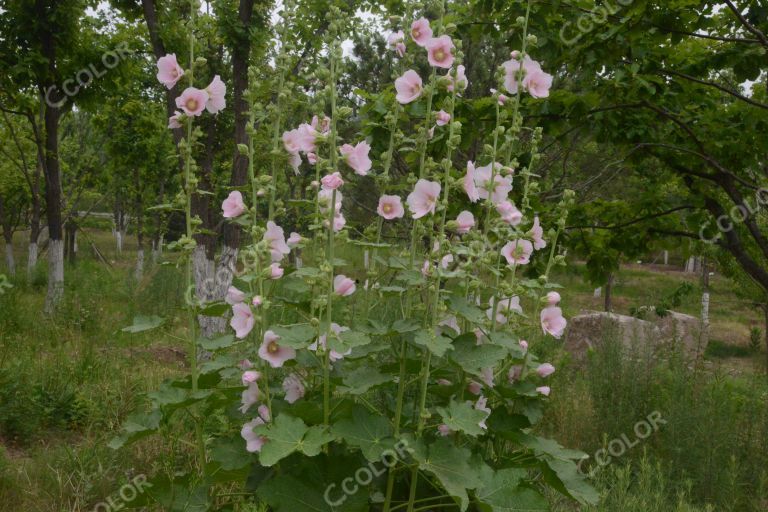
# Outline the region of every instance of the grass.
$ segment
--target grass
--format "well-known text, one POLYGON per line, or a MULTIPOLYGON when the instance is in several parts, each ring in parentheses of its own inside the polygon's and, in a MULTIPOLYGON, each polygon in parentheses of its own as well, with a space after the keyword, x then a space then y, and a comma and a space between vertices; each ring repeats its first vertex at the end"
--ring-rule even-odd
MULTIPOLYGON (((33 512, 88 511, 137 475, 171 471, 190 460, 184 423, 169 425, 163 436, 149 438, 116 453, 105 446, 130 413, 146 404, 146 393, 156 389, 164 378, 181 374, 186 363, 185 323, 181 314, 183 287, 180 271, 172 265, 148 267, 146 277, 137 284, 131 277, 135 247, 129 236, 122 255, 117 254, 110 232, 90 229, 88 233, 110 264, 97 261, 83 238, 78 264, 67 267, 65 300, 54 318, 41 316, 45 287, 45 255, 30 284, 21 275, 14 280, 15 287, 0 298, 0 512, 24 510, 33 512), (119 332, 141 313, 164 316, 167 322, 159 329, 135 335, 119 332)), ((717 510, 765 510, 768 506, 757 497, 768 495, 768 391, 754 371, 764 354, 739 350, 748 345, 752 326, 761 324, 759 314, 738 298, 728 281, 716 275, 712 281, 712 341, 709 356, 730 365, 738 358, 742 371, 735 377, 720 369, 691 369, 673 356, 659 362, 635 353, 630 361, 614 350, 592 356, 587 370, 571 365, 559 342, 550 340, 533 347, 559 367, 552 384, 553 394, 542 432, 564 444, 592 454, 610 440, 630 432, 637 421, 657 409, 668 422, 664 429, 598 473, 594 481, 604 498, 600 506, 588 511, 644 511, 707 512, 717 510)), ((626 314, 638 306, 659 304, 687 282, 694 288, 677 310, 697 315, 701 290, 694 276, 629 265, 618 274, 615 287, 615 311, 626 314)), ((574 265, 554 278, 564 286, 564 308, 567 316, 603 306, 582 278, 580 265, 574 265)), ((357 248, 341 249, 340 256, 350 261, 362 261, 357 248)), ((552 497, 553 511, 575 510, 573 505, 552 497)), ((23 273, 25 247, 17 234, 17 260, 23 273)), ((208 426, 219 428, 215 416, 208 426)), ((251 507, 240 512, 265 511, 251 507)))

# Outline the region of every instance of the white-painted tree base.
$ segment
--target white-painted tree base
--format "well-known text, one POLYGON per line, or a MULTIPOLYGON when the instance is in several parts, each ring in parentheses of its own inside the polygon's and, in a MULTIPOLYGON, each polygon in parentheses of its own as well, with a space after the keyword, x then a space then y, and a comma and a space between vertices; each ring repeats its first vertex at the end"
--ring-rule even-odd
POLYGON ((12 244, 6 242, 5 246, 6 264, 9 276, 15 276, 16 268, 12 244))
POLYGON ((136 265, 134 274, 137 281, 139 281, 143 278, 144 268, 144 253, 143 249, 138 249, 137 254, 136 265))
POLYGON ((55 240, 51 239, 49 245, 49 260, 48 287, 45 304, 45 312, 49 314, 53 313, 63 296, 64 288, 64 247, 63 240, 55 240))
POLYGON ((32 281, 31 280, 35 272, 38 260, 38 245, 34 242, 30 242, 28 246, 27 271, 28 280, 32 281))

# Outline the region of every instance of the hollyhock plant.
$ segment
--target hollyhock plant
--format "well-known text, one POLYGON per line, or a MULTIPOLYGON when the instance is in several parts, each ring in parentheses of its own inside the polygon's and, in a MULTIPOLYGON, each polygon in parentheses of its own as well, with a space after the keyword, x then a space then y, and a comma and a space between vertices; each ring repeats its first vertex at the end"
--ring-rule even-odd
POLYGON ((263 300, 261 296, 259 295, 257 295, 253 297, 252 301, 252 305, 257 308, 261 306, 263 304, 263 300))
POLYGON ((554 306, 549 306, 544 308, 543 308, 540 314, 541 326, 545 334, 549 334, 557 339, 561 338, 567 325, 567 321, 563 316, 561 308, 554 306))
POLYGON ((285 362, 289 360, 295 359, 296 355, 295 349, 285 346, 281 346, 278 342, 281 338, 271 330, 267 330, 264 334, 263 341, 258 351, 259 357, 268 363, 273 368, 281 368, 285 362))
POLYGON ((270 265, 269 270, 269 279, 276 280, 282 278, 284 274, 284 270, 279 264, 275 262, 270 265))
POLYGON ((182 127, 181 121, 183 117, 184 113, 175 110, 174 115, 169 117, 169 121, 168 126, 169 129, 178 129, 182 127))
POLYGON ((246 451, 253 453, 260 452, 263 446, 267 441, 266 437, 255 433, 254 430, 257 427, 265 424, 264 420, 260 418, 255 418, 244 425, 241 430, 241 436, 246 442, 246 451))
POLYGON ((470 212, 465 210, 458 215, 456 219, 457 227, 456 232, 460 234, 465 234, 469 232, 475 225, 475 220, 474 215, 470 212))
POLYGON ((527 240, 523 239, 519 239, 507 243, 502 249, 502 254, 510 265, 524 265, 530 263, 530 258, 533 252, 533 245, 527 240))
POLYGON ((185 73, 179 64, 175 54, 168 54, 158 59, 157 64, 158 71, 156 76, 159 82, 166 86, 168 90, 172 89, 185 73))
POLYGON ((465 176, 462 182, 465 191, 470 201, 474 203, 479 200, 480 196, 478 189, 476 185, 476 169, 473 161, 467 161, 467 168, 465 176))
POLYGON ((353 294, 356 290, 356 286, 355 281, 343 275, 336 275, 333 281, 334 291, 337 295, 342 296, 349 296, 353 294))
POLYGON ((407 104, 412 102, 419 98, 423 89, 423 83, 421 78, 416 71, 411 70, 407 70, 403 75, 395 80, 396 98, 397 101, 402 104, 407 104))
POLYGON ((527 74, 522 82, 525 89, 533 98, 544 98, 548 97, 553 81, 553 76, 539 69, 527 74))
POLYGON ((435 213, 436 203, 441 191, 441 185, 437 182, 420 179, 416 184, 413 192, 409 194, 406 201, 414 219, 420 218, 428 214, 435 213))
POLYGON ((222 205, 223 217, 228 218, 236 218, 246 211, 246 209, 241 192, 233 190, 223 202, 222 205))
POLYGON ((496 208, 501 217, 503 221, 512 226, 516 226, 520 224, 522 220, 523 216, 521 212, 516 208, 516 206, 509 201, 502 201, 501 203, 497 204, 496 208))
POLYGON ((339 188, 344 184, 344 180, 339 172, 335 172, 325 176, 321 180, 321 185, 324 190, 330 191, 335 190, 339 188))
POLYGON ((501 175, 500 170, 502 166, 496 162, 496 171, 494 174, 491 164, 474 169, 474 179, 479 198, 487 200, 490 196, 493 204, 498 204, 506 201, 508 196, 512 189, 512 181, 509 177, 501 175))
POLYGON ((344 144, 340 149, 341 154, 348 165, 353 169, 355 173, 361 176, 366 176, 371 168, 372 162, 369 156, 370 146, 367 142, 363 141, 356 145, 344 144))
POLYGON ((392 195, 382 195, 379 200, 377 211, 378 215, 387 220, 391 220, 404 217, 404 208, 400 197, 392 195))
POLYGON ((541 386, 536 388, 536 391, 541 394, 545 396, 549 396, 551 392, 551 390, 549 386, 541 386))
POLYGON ((545 378, 555 372, 555 367, 549 363, 544 363, 539 365, 536 372, 540 377, 545 378))
POLYGON ((546 297, 546 301, 548 306, 556 306, 561 301, 561 297, 559 293, 555 291, 551 291, 547 293, 546 297))
POLYGON ((238 409, 244 414, 254 405, 258 403, 260 396, 260 391, 256 381, 250 382, 245 382, 245 380, 243 384, 247 388, 242 392, 241 397, 241 407, 238 409))
POLYGON ((272 221, 267 221, 267 229, 263 237, 264 242, 266 242, 270 249, 272 261, 277 262, 281 261, 284 257, 290 253, 290 248, 286 242, 283 228, 277 225, 272 221))
POLYGON ((287 244, 289 248, 294 248, 300 245, 303 241, 303 239, 299 233, 295 232, 291 232, 289 237, 287 240, 287 244))
MULTIPOLYGON (((517 94, 519 87, 519 77, 521 66, 518 55, 513 54, 512 58, 502 64, 504 71, 504 86, 507 91, 512 94, 517 94)), ((539 63, 533 60, 527 55, 523 59, 522 65, 523 79, 523 88, 525 88, 525 76, 531 73, 541 71, 541 67, 539 63)))
POLYGON ((206 103, 206 109, 210 114, 215 114, 226 107, 226 102, 225 98, 226 92, 226 87, 219 75, 215 75, 211 83, 205 89, 209 97, 206 103))
POLYGON ((433 34, 429 21, 423 17, 412 22, 410 33, 413 40, 417 45, 425 47, 430 39, 432 38, 433 34))
MULTIPOLYGON (((476 402, 474 407, 476 410, 484 412, 490 415, 492 411, 487 405, 488 399, 482 396, 476 402)), ((487 426, 486 423, 487 417, 478 423, 478 424, 483 430, 487 430, 487 426)))
POLYGON ((454 87, 458 87, 457 92, 457 96, 468 88, 469 83, 465 74, 465 65, 457 65, 455 73, 455 77, 453 71, 450 70, 446 76, 447 84, 446 89, 450 92, 454 92, 454 87))
POLYGON ((387 46, 392 50, 396 52, 398 56, 402 58, 405 55, 406 47, 404 42, 405 38, 404 34, 402 30, 394 32, 389 35, 387 39, 387 46))
MULTIPOLYGON (((327 350, 327 338, 326 334, 323 334, 318 337, 318 340, 309 345, 308 349, 315 352, 321 347, 325 350, 327 350)), ((331 362, 335 362, 341 360, 346 356, 350 355, 353 350, 350 349, 344 353, 340 353, 334 350, 329 351, 329 358, 331 362)), ((331 329, 337 336, 342 332, 350 331, 348 327, 341 326, 335 323, 331 323, 331 329)))
POLYGON ((435 115, 436 119, 436 124, 439 126, 444 126, 449 123, 451 119, 451 115, 443 110, 439 110, 435 115))
POLYGON ((491 297, 489 303, 489 307, 486 311, 486 314, 489 319, 493 319, 493 315, 494 307, 496 310, 496 322, 501 325, 508 323, 508 317, 503 313, 513 311, 523 315, 523 310, 520 304, 520 299, 517 295, 509 298, 500 300, 497 306, 494 305, 495 297, 491 297))
POLYGON ((428 61, 431 66, 447 69, 452 67, 454 60, 453 50, 455 47, 450 36, 444 35, 439 37, 430 39, 426 42, 425 46, 428 52, 428 61))
POLYGON ((184 90, 180 96, 176 98, 176 106, 181 109, 188 116, 199 116, 205 108, 209 98, 208 93, 204 90, 197 89, 193 87, 189 87, 184 90))
MULTIPOLYGON (((319 205, 321 213, 326 214, 330 206, 334 192, 334 190, 324 188, 319 191, 318 195, 319 205)), ((335 192, 336 199, 335 206, 335 210, 337 213, 341 211, 343 197, 341 191, 337 189, 335 192)))
POLYGON ((241 302, 233 305, 232 308, 233 315, 230 321, 230 325, 235 331, 237 338, 242 339, 246 337, 254 327, 255 320, 250 308, 246 303, 241 302))

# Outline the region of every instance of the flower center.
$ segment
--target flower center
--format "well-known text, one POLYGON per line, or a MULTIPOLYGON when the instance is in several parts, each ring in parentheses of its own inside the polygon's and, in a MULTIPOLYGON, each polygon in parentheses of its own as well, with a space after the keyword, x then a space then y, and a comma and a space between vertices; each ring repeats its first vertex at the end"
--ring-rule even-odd
POLYGON ((196 99, 192 98, 190 98, 189 100, 188 98, 186 105, 188 110, 193 111, 194 111, 198 108, 198 103, 196 99))
POLYGON ((172 69, 171 72, 172 77, 174 78, 178 77, 178 73, 177 69, 172 69))
POLYGON ((440 49, 437 49, 434 55, 436 61, 442 61, 444 60, 446 55, 445 54, 444 50, 440 49))
POLYGON ((421 34, 419 29, 413 29, 412 34, 414 39, 419 39, 421 35, 421 34))
POLYGON ((393 210, 393 207, 389 204, 384 204, 382 208, 383 212, 388 214, 389 213, 393 210))
POLYGON ((271 341, 268 347, 268 352, 272 354, 274 354, 278 352, 279 351, 279 347, 276 342, 273 341, 272 343, 271 341))

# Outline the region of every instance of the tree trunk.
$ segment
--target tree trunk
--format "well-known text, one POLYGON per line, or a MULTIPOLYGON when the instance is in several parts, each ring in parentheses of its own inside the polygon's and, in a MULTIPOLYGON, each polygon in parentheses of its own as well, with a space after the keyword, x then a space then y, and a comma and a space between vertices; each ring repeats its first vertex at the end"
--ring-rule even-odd
POLYGON ((58 108, 47 105, 45 109, 45 149, 46 161, 45 166, 46 196, 49 242, 49 262, 48 289, 45 304, 45 312, 49 314, 54 312, 63 295, 64 289, 64 263, 61 200, 61 187, 58 148, 58 132, 60 116, 60 112, 58 108))
POLYGON ((10 276, 15 276, 15 263, 13 251, 13 228, 10 214, 7 210, 5 201, 0 196, 0 226, 3 230, 3 236, 5 244, 6 267, 10 276))
POLYGON ((144 264, 144 234, 143 211, 143 199, 141 185, 140 174, 138 168, 135 168, 133 173, 135 193, 135 210, 134 214, 136 217, 137 254, 135 273, 136 280, 139 281, 143 278, 144 264))
POLYGON ((708 344, 709 338, 709 317, 710 295, 709 284, 710 286, 709 271, 707 261, 704 257, 701 264, 702 276, 702 282, 701 317, 701 322, 699 346, 697 352, 697 357, 702 355, 708 344))
POLYGON ((605 287, 604 302, 604 308, 605 312, 612 312, 612 295, 614 279, 614 274, 615 273, 611 272, 608 277, 605 287))

